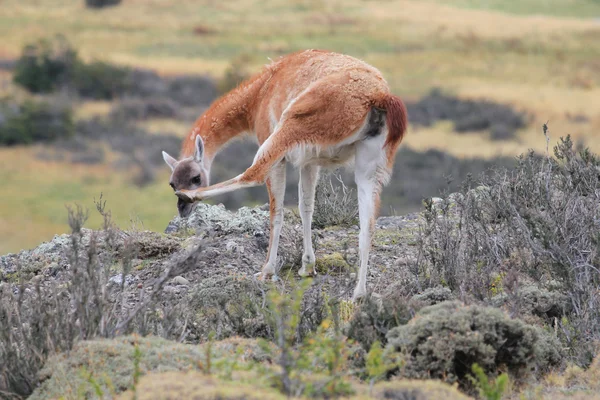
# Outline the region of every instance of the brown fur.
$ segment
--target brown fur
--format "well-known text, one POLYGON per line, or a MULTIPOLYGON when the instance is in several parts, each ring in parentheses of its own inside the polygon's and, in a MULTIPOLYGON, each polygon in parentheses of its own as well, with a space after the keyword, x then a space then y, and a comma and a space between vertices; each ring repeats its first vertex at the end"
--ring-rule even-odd
MULTIPOLYGON (((193 155, 195 138, 199 133, 204 141, 205 155, 211 162, 219 150, 230 140, 244 132, 254 131, 259 143, 263 144, 272 132, 269 112, 273 109, 276 120, 281 120, 281 115, 291 100, 315 83, 288 111, 288 119, 284 137, 280 139, 271 159, 282 154, 293 145, 300 143, 327 145, 338 143, 353 132, 361 125, 370 108, 376 106, 384 109, 388 112, 387 121, 390 132, 386 144, 389 150, 388 158, 392 159, 406 129, 406 111, 400 99, 392 95, 387 84, 377 69, 363 62, 349 56, 318 50, 308 50, 289 55, 264 67, 261 72, 218 100, 195 123, 182 147, 181 158, 193 155)), ((258 178, 264 182, 266 171, 259 173, 255 167, 245 179, 251 180, 258 178)), ((266 159, 261 165, 272 165, 266 159)))

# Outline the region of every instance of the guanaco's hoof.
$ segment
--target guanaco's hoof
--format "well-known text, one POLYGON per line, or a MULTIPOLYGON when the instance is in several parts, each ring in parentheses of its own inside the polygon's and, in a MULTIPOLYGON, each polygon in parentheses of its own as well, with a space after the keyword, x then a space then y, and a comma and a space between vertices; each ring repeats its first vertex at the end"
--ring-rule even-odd
POLYGON ((270 278, 272 282, 277 282, 279 279, 278 275, 274 274, 270 275, 263 275, 262 272, 259 272, 253 275, 260 281, 265 281, 270 278))
POLYGON ((316 269, 315 271, 314 269, 311 271, 306 271, 301 269, 301 270, 297 271, 299 276, 304 278, 309 277, 316 277, 317 275, 316 269))

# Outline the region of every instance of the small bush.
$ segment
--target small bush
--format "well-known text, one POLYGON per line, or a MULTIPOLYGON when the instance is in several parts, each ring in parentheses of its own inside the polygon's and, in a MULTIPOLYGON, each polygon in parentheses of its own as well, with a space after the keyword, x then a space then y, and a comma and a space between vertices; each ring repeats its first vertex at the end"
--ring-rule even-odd
POLYGON ((509 382, 508 375, 502 374, 493 381, 490 380, 484 372, 483 369, 476 364, 473 364, 472 369, 474 376, 472 379, 473 384, 477 387, 481 398, 488 400, 501 400, 504 392, 509 382))
POLYGON ((106 7, 113 6, 120 4, 122 0, 85 0, 85 3, 86 7, 91 8, 102 8, 106 7))
POLYGON ((202 340, 206 340, 211 333, 215 333, 215 339, 220 340, 231 336, 254 337, 271 337, 270 328, 263 317, 262 305, 265 301, 263 292, 266 290, 260 282, 241 277, 227 277, 216 279, 206 279, 190 293, 187 308, 190 310, 196 336, 202 340))
POLYGON ((94 61, 90 63, 85 63, 78 57, 77 53, 63 36, 58 36, 50 40, 42 40, 37 43, 26 46, 16 65, 13 79, 15 83, 34 93, 46 93, 61 89, 72 90, 84 98, 103 99, 111 99, 126 92, 131 81, 129 77, 130 72, 128 68, 116 66, 100 61, 94 61))
POLYGON ((78 61, 74 64, 73 73, 71 79, 71 84, 79 95, 86 98, 105 100, 110 100, 123 94, 128 91, 128 77, 129 71, 127 68, 113 65, 100 61, 94 61, 88 64, 78 61))
POLYGON ((59 103, 52 103, 32 101, 28 100, 21 104, 0 105, 0 145, 7 145, 28 144, 40 141, 48 141, 71 136, 74 131, 74 127, 71 110, 67 107, 59 103))
POLYGON ((320 229, 330 226, 349 226, 358 223, 358 201, 355 191, 347 187, 340 176, 335 174, 332 176, 322 176, 317 185, 315 197, 315 208, 313 218, 313 227, 320 229))
POLYGON ((71 47, 64 37, 58 36, 53 40, 43 40, 37 43, 26 46, 16 64, 13 79, 15 83, 34 93, 48 93, 68 83, 74 67, 77 62, 77 54, 71 47))
POLYGON ((520 316, 533 315, 541 318, 548 323, 553 323, 555 318, 560 318, 572 311, 572 307, 568 297, 561 293, 541 288, 535 285, 527 285, 510 292, 502 293, 492 299, 491 303, 497 307, 506 306, 511 313, 516 316, 520 316))
POLYGON ((387 342, 387 335, 390 330, 398 326, 405 324, 413 317, 420 307, 419 302, 413 302, 398 296, 389 296, 382 298, 376 298, 370 295, 362 303, 349 322, 347 329, 347 333, 348 337, 360 343, 362 347, 365 351, 369 351, 375 342, 381 342, 384 346, 387 342))
POLYGON ((454 296, 449 288, 445 287, 438 286, 433 288, 429 288, 425 290, 421 293, 415 295, 410 299, 423 305, 434 305, 445 301, 454 300, 454 296))
POLYGON ((487 375, 497 375, 499 366, 505 366, 510 373, 520 377, 532 370, 546 370, 556 358, 549 357, 545 348, 540 348, 539 343, 548 337, 541 337, 536 329, 519 320, 511 319, 501 311, 492 307, 465 306, 458 302, 446 302, 424 308, 407 324, 390 330, 387 336, 390 346, 404 354, 406 363, 399 373, 406 377, 424 379, 429 378, 442 379, 451 383, 458 381, 464 388, 470 385, 466 378, 470 371, 470 366, 477 362, 487 375))

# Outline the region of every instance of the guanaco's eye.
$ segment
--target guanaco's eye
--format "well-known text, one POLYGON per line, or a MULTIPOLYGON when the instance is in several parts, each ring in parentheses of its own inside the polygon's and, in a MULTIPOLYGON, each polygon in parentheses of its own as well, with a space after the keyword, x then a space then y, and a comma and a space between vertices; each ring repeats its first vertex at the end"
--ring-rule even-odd
POLYGON ((199 185, 201 182, 201 178, 199 174, 198 176, 194 177, 191 182, 195 185, 199 185))

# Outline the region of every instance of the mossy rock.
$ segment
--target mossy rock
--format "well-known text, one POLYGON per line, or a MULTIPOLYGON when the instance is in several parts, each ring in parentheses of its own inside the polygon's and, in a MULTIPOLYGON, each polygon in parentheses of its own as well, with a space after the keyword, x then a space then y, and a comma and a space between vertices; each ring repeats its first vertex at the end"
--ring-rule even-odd
POLYGON ((248 383, 225 381, 194 371, 187 372, 170 372, 149 374, 141 378, 136 388, 136 397, 131 389, 121 394, 117 399, 126 400, 137 398, 138 400, 179 399, 216 400, 238 399, 251 400, 273 400, 286 399, 287 397, 272 389, 259 387, 248 383))
POLYGON ((316 260, 315 267, 316 272, 319 274, 341 275, 349 271, 350 267, 340 252, 336 252, 331 254, 321 257, 316 260))

